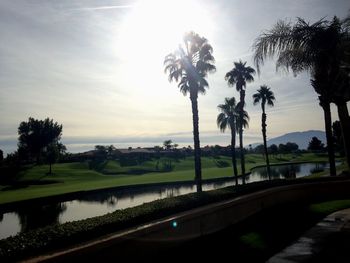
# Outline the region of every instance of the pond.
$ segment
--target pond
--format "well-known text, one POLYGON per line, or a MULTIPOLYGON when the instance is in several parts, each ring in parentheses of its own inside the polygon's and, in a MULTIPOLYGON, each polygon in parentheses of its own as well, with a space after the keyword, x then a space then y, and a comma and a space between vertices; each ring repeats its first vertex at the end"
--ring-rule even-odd
MULTIPOLYGON (((83 198, 65 202, 55 203, 48 205, 32 206, 9 212, 0 215, 0 240, 23 231, 37 228, 56 223, 63 223, 92 217, 102 215, 121 209, 132 207, 159 199, 187 194, 197 191, 195 184, 187 184, 185 185, 159 186, 157 187, 143 187, 142 189, 105 191, 97 194, 90 194, 83 198)), ((302 164, 292 164, 271 166, 272 179, 296 178, 308 175, 315 169, 322 169, 326 168, 326 164, 320 163, 306 163, 302 164)), ((254 182, 268 179, 266 167, 260 167, 252 170, 250 175, 246 176, 246 183, 254 182)), ((203 184, 203 190, 206 191, 226 187, 234 184, 234 180, 230 180, 222 182, 210 183, 203 184)))

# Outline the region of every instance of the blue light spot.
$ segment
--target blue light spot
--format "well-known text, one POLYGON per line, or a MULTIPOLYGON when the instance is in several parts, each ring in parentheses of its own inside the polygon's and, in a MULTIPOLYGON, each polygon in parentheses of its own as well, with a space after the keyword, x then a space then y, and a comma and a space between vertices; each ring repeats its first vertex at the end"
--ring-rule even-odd
POLYGON ((175 228, 178 226, 178 223, 175 221, 172 222, 172 227, 175 228))

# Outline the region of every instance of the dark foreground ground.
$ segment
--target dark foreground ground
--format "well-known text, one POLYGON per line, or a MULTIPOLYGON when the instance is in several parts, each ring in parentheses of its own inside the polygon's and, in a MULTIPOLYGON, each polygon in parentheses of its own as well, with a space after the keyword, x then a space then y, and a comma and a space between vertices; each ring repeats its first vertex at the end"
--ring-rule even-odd
POLYGON ((323 262, 329 262, 346 263, 350 262, 350 208, 338 211, 328 216, 322 220, 320 222, 305 233, 295 242, 271 258, 267 263, 272 263, 287 262, 291 263, 296 262, 306 262, 310 263, 323 262))
POLYGON ((76 260, 88 262, 115 262, 123 259, 132 262, 136 260, 139 262, 145 261, 158 262, 171 261, 184 262, 194 259, 197 261, 227 262, 228 260, 234 262, 265 262, 271 257, 295 241, 322 219, 324 215, 312 212, 309 205, 303 204, 294 204, 282 207, 276 207, 273 209, 267 209, 263 212, 253 216, 244 222, 231 227, 217 233, 193 240, 185 242, 174 243, 134 241, 125 242, 123 252, 116 258, 112 251, 108 249, 100 251, 95 255, 90 255, 87 257, 81 256, 76 260))

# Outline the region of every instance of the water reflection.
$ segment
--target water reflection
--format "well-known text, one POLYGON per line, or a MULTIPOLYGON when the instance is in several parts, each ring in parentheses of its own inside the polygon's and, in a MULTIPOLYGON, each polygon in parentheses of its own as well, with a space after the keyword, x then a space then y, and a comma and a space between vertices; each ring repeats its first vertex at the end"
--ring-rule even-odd
MULTIPOLYGON (((291 164, 271 166, 271 175, 272 179, 293 179, 305 176, 310 175, 312 170, 319 169, 324 169, 328 166, 324 163, 304 163, 302 164, 291 164)), ((260 167, 252 170, 251 174, 246 178, 246 182, 252 182, 264 180, 268 180, 268 176, 266 167, 260 167)))
MULTIPOLYGON (((83 219, 106 214, 116 210, 136 206, 141 204, 168 197, 172 197, 191 193, 196 191, 196 186, 193 184, 185 184, 166 187, 145 187, 141 189, 130 190, 106 191, 88 195, 83 198, 65 202, 42 206, 31 206, 26 209, 0 214, 0 238, 5 238, 18 232, 41 227, 48 225, 83 219)), ((317 164, 307 163, 305 164, 271 166, 271 174, 273 179, 279 179, 286 178, 290 179, 299 177, 309 175, 311 170, 316 168, 323 169, 327 166, 324 164, 317 164)), ((268 179, 266 167, 260 167, 252 170, 251 174, 246 177, 246 182, 252 182, 266 180, 268 179)), ((203 184, 203 190, 206 191, 221 188, 232 185, 234 185, 234 180, 228 181, 203 184)))
POLYGON ((59 223, 59 218, 60 214, 66 211, 66 205, 63 203, 57 203, 59 204, 54 204, 39 206, 30 207, 22 209, 16 212, 18 216, 22 232, 27 230, 34 229, 50 225, 59 223))
MULTIPOLYGON (((274 179, 293 179, 297 178, 297 174, 299 175, 298 177, 306 175, 300 175, 301 171, 300 165, 284 165, 282 166, 271 166, 271 178, 274 179)), ((265 167, 260 167, 262 168, 257 168, 252 171, 252 176, 258 176, 260 179, 267 180, 268 178, 267 168, 265 167)))

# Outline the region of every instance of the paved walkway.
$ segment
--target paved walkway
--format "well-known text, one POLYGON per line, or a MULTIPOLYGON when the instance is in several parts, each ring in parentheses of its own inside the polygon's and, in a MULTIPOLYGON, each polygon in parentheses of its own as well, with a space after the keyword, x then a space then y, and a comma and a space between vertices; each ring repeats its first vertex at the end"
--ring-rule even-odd
POLYGON ((315 226, 308 231, 300 238, 296 242, 275 255, 266 262, 270 263, 291 263, 300 262, 304 263, 325 262, 337 263, 339 262, 350 263, 350 209, 344 209, 336 212, 326 217, 315 226))

